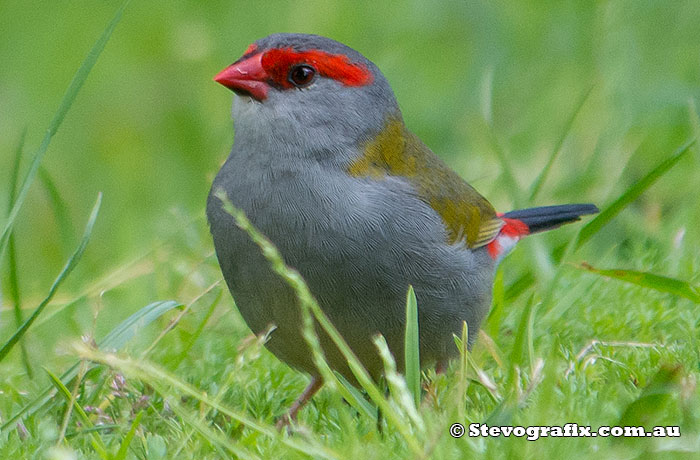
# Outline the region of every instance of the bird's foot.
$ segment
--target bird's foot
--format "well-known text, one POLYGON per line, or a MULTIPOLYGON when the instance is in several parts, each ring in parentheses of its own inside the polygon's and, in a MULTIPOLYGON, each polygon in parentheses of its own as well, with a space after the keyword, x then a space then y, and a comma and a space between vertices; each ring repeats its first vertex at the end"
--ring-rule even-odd
POLYGON ((276 424, 276 428, 280 431, 289 426, 296 421, 297 415, 300 410, 314 395, 322 387, 323 383, 320 377, 312 377, 311 380, 301 395, 297 399, 286 414, 279 418, 276 424))

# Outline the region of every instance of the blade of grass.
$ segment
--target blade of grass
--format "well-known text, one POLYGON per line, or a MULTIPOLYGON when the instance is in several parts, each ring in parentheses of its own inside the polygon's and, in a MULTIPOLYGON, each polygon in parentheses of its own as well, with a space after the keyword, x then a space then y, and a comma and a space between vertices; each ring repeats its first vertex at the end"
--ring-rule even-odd
MULTIPOLYGON (((90 380, 91 384, 91 388, 90 391, 85 391, 81 398, 84 406, 95 406, 99 407, 102 402, 103 390, 108 383, 108 380, 114 381, 114 376, 109 373, 106 369, 95 366, 87 370, 82 378, 85 381, 90 380)), ((71 377, 65 378, 65 372, 61 377, 62 381, 70 382, 71 377)), ((81 361, 79 372, 83 371, 82 366, 83 361, 81 361)))
POLYGON ((508 286, 505 288, 504 297, 504 302, 510 302, 514 300, 522 294, 526 290, 535 283, 536 279, 532 272, 533 271, 525 271, 523 274, 508 286))
POLYGON ((69 210, 49 172, 43 167, 39 167, 39 178, 48 196, 57 223, 58 231, 63 248, 66 254, 72 245, 72 228, 69 210))
POLYGON ((526 360, 531 364, 534 362, 534 352, 532 340, 533 321, 537 309, 535 300, 531 297, 528 301, 526 307, 521 316, 516 335, 510 359, 510 362, 523 368, 526 360))
MULTIPOLYGON (((468 381, 472 381, 480 385, 487 390, 494 402, 500 402, 501 397, 495 384, 484 370, 479 366, 469 350, 468 333, 467 321, 463 321, 461 336, 453 335, 454 342, 460 353, 460 360, 459 379, 457 388, 458 392, 457 404, 460 420, 465 420, 464 407, 464 399, 466 395, 468 381), (468 374, 470 367, 476 376, 471 378, 468 374)), ((478 334, 483 338, 492 341, 481 329, 478 334)), ((502 359, 497 354, 495 359, 502 367, 502 359)), ((495 352, 496 350, 489 350, 495 352)))
MULTIPOLYGON (((71 404, 79 415, 82 421, 89 430, 95 427, 89 417, 80 404, 75 401, 71 393, 58 376, 44 366, 44 370, 59 393, 64 397, 68 404, 71 404)), ((93 432, 89 432, 91 443, 94 449, 103 460, 109 460, 109 456, 107 452, 107 448, 99 435, 93 432)))
POLYGON ((121 358, 113 354, 102 352, 91 348, 80 342, 75 343, 75 349, 80 358, 103 364, 112 368, 129 377, 138 379, 160 389, 159 393, 165 396, 177 396, 178 401, 182 395, 188 395, 193 398, 229 417, 243 424, 248 428, 266 436, 273 438, 293 449, 308 455, 332 459, 341 457, 338 454, 323 446, 312 442, 311 440, 301 441, 297 439, 289 438, 280 433, 272 426, 266 425, 239 413, 219 403, 203 392, 164 370, 143 360, 135 360, 127 358, 121 358), (165 388, 175 390, 180 393, 175 395, 165 388))
POLYGON ((501 175, 506 189, 516 209, 523 208, 523 193, 516 179, 505 149, 501 144, 495 132, 495 127, 491 124, 487 124, 487 130, 488 138, 493 149, 499 161, 501 168, 501 175))
MULTIPOLYGON (((171 402, 169 405, 171 409, 184 423, 190 427, 217 450, 220 458, 229 458, 225 451, 230 452, 234 458, 246 460, 260 460, 260 457, 234 443, 232 440, 211 428, 209 423, 199 417, 194 416, 189 413, 180 404, 171 402)), ((163 395, 169 395, 167 387, 156 382, 152 384, 155 391, 163 395)))
POLYGON ((694 286, 687 282, 673 278, 657 275, 652 273, 620 269, 598 269, 586 263, 574 266, 580 269, 594 273, 602 276, 619 280, 661 292, 668 293, 691 300, 695 303, 700 304, 700 288, 694 286))
POLYGON ((508 192, 513 203, 518 207, 520 207, 523 195, 517 182, 506 153, 499 141, 493 119, 493 93, 492 89, 493 81, 493 70, 489 69, 484 75, 482 82, 481 103, 481 110, 485 127, 485 131, 488 140, 497 156, 501 166, 501 174, 508 192))
POLYGON ((465 407, 465 399, 469 381, 467 376, 468 364, 468 356, 469 352, 468 343, 468 326, 465 320, 463 321, 460 339, 459 341, 455 335, 455 342, 459 350, 460 357, 459 366, 456 404, 458 409, 459 422, 466 420, 465 407))
MULTIPOLYGON (((336 377, 345 389, 344 393, 346 392, 352 395, 353 401, 351 404, 358 412, 364 414, 371 419, 376 421, 377 417, 377 408, 365 399, 359 390, 349 382, 340 373, 335 373, 336 377)), ((344 400, 349 402, 349 401, 343 396, 344 400)))
POLYGON ((187 356, 194 344, 200 336, 223 296, 224 290, 220 289, 218 293, 210 305, 205 315, 194 332, 183 345, 182 351, 176 356, 170 360, 168 360, 168 368, 172 370, 177 369, 182 362, 187 356))
POLYGON ((141 353, 141 357, 146 357, 151 352, 164 336, 177 326, 186 313, 188 313, 191 307, 220 284, 222 280, 217 280, 202 292, 200 293, 185 306, 175 319, 174 319, 165 327, 154 341, 141 353))
MULTIPOLYGON (((64 313, 66 309, 73 307, 79 302, 89 298, 97 296, 121 286, 130 281, 153 272, 154 268, 152 260, 153 254, 171 244, 182 232, 206 219, 204 214, 198 213, 188 219, 183 219, 183 223, 177 223, 173 228, 169 228, 168 235, 146 250, 140 251, 138 256, 84 285, 74 298, 62 304, 58 304, 39 319, 35 325, 37 327, 52 320, 54 316, 64 313)), ((213 250, 209 257, 214 257, 213 250)))
POLYGON ((494 68, 490 65, 484 72, 481 80, 480 91, 480 104, 481 114, 484 120, 488 124, 493 124, 493 110, 492 106, 493 96, 493 88, 494 68))
POLYGON ((110 432, 114 430, 117 430, 122 426, 117 424, 100 424, 102 425, 95 426, 91 428, 84 428, 72 431, 66 433, 66 439, 69 439, 91 433, 96 432, 98 433, 103 431, 110 432))
MULTIPOLYGON (((159 301, 150 304, 142 308, 123 321, 118 325, 97 344, 99 348, 105 350, 119 350, 139 331, 164 314, 174 308, 181 306, 180 303, 173 301, 159 301)), ((0 433, 3 433, 10 428, 17 422, 19 418, 26 414, 31 415, 37 410, 52 399, 50 393, 52 387, 50 386, 39 393, 37 397, 23 407, 0 426, 0 433)), ((68 382, 78 374, 79 362, 72 366, 59 377, 62 382, 68 382)))
POLYGON ((564 143, 570 132, 576 118, 584 106, 595 86, 591 86, 580 98, 575 110, 573 111, 564 127, 564 129, 547 162, 533 183, 530 190, 529 203, 533 202, 540 190, 555 160, 556 160, 560 153, 564 143))
POLYGON ((161 301, 153 302, 130 316, 108 334, 99 344, 99 349, 110 350, 121 349, 138 331, 172 309, 183 306, 178 302, 170 300, 168 301, 161 301))
POLYGON ((377 419, 370 406, 368 413, 368 404, 363 403, 364 398, 358 396, 358 392, 349 390, 353 386, 344 379, 339 379, 339 374, 333 371, 326 361, 315 326, 313 316, 308 305, 315 302, 305 283, 299 274, 288 269, 272 244, 267 241, 248 224, 251 228, 245 229, 246 221, 244 215, 241 219, 236 221, 238 225, 249 233, 261 248, 266 247, 268 251, 268 260, 295 290, 300 301, 302 318, 302 334, 304 339, 311 351, 313 361, 322 377, 324 385, 337 390, 348 403, 360 413, 364 413, 371 418, 377 419))
POLYGON ((82 257, 92 233, 93 229, 100 207, 103 194, 99 193, 90 215, 81 241, 78 247, 68 260, 49 290, 48 294, 30 316, 5 344, 0 349, 0 363, 7 354, 8 354, 37 318, 52 299, 58 288, 74 268, 82 257))
MULTIPOLYGON (((695 99, 691 97, 689 100, 689 116, 693 134, 696 139, 700 139, 700 118, 695 99)), ((695 150, 693 171, 694 173, 689 183, 696 183, 700 182, 700 148, 696 148, 695 150)), ((686 220, 688 222, 700 222, 700 207, 696 206, 691 206, 688 210, 686 220)))
POLYGON ((21 163, 21 159, 26 139, 27 130, 25 128, 22 132, 15 152, 15 156, 13 164, 13 168, 11 174, 8 193, 8 209, 11 209, 15 201, 17 192, 17 185, 19 178, 19 172, 21 163))
POLYGON ((130 0, 128 0, 119 9, 90 51, 75 74, 64 95, 60 104, 51 121, 40 146, 35 153, 27 173, 23 181, 9 214, 8 219, 0 236, 0 261, 2 260, 7 243, 16 218, 24 202, 30 187, 36 176, 41 162, 54 136, 58 130, 101 53, 104 49, 116 26, 120 20, 123 12, 130 0))
POLYGON ((604 226, 618 214, 629 204, 635 200, 646 190, 683 158, 690 150, 691 147, 696 143, 696 139, 692 139, 682 146, 675 152, 640 180, 627 189, 622 195, 589 222, 581 229, 575 248, 578 249, 604 226))
POLYGON ((404 350, 405 372, 405 378, 408 388, 414 398, 415 407, 419 407, 420 404, 421 390, 420 352, 419 347, 419 331, 417 302, 413 286, 409 285, 406 302, 406 322, 404 350))
POLYGON ((145 411, 141 410, 134 419, 132 423, 129 431, 122 441, 122 442, 117 453, 113 458, 113 460, 125 460, 128 452, 128 449, 132 441, 136 431, 140 423, 145 411))
POLYGON ((489 335, 495 337, 498 333, 504 316, 505 292, 503 270, 499 267, 497 270, 494 278, 492 294, 492 306, 489 312, 483 328, 484 328, 489 335))
POLYGON ((656 372, 638 397, 627 405, 618 422, 620 426, 643 426, 648 430, 652 430, 659 420, 666 416, 669 410, 669 405, 681 391, 684 374, 682 365, 678 364, 672 366, 663 364, 656 372))
POLYGON ((398 373, 395 360, 389 349, 385 339, 381 334, 374 336, 373 342, 377 348, 384 365, 384 374, 392 399, 406 418, 410 419, 417 429, 423 431, 425 430, 425 424, 417 409, 420 402, 416 403, 414 397, 407 386, 406 380, 398 373))
MULTIPOLYGON (((700 139, 700 117, 698 114, 697 106, 695 100, 695 98, 691 97, 688 102, 689 106, 688 107, 690 122, 695 139, 700 139)), ((700 149, 696 149, 696 165, 700 163, 700 149)))
MULTIPOLYGON (((170 458, 180 458, 182 451, 187 452, 187 447, 191 442, 191 438, 198 432, 203 436, 203 431, 199 428, 202 424, 207 425, 207 419, 213 412, 217 412, 212 408, 201 408, 197 416, 183 418, 187 421, 191 428, 191 432, 183 433, 180 437, 180 441, 172 453, 170 458)), ((233 369, 227 374, 225 379, 210 395, 216 403, 221 403, 225 395, 234 383, 235 377, 237 373, 237 369, 233 369)), ((269 334, 265 333, 256 337, 254 342, 248 344, 254 347, 262 345, 269 334)), ((183 408, 179 409, 185 414, 183 408)), ((243 425, 237 424, 240 428, 243 425)))
MULTIPOLYGON (((11 232, 8 240, 8 264, 9 286, 10 296, 12 300, 16 325, 19 329, 23 321, 21 294, 19 282, 19 277, 17 265, 17 257, 14 232, 11 232)), ((22 154, 26 137, 26 128, 22 133, 17 147, 9 186, 8 201, 8 209, 11 209, 16 197, 16 191, 22 154)), ((29 378, 33 380, 33 372, 24 340, 20 340, 21 360, 29 378)))
POLYGON ((70 394, 70 398, 68 402, 68 406, 64 412, 63 418, 58 439, 56 443, 58 446, 63 442, 67 428, 73 413, 74 404, 76 401, 80 384, 86 372, 87 366, 87 362, 83 361, 82 360, 78 376, 73 383, 73 390, 70 394))

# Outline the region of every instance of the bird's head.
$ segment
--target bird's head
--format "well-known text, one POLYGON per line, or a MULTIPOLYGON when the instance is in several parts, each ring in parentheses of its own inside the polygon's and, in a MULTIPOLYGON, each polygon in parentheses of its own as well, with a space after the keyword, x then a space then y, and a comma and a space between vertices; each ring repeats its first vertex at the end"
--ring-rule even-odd
POLYGON ((259 40, 250 45, 241 58, 216 75, 214 80, 237 93, 233 108, 237 137, 253 137, 253 142, 281 140, 288 144, 301 144, 312 149, 326 149, 375 136, 389 118, 400 119, 401 115, 391 87, 377 67, 358 52, 337 41, 316 35, 298 34, 274 34, 259 40))

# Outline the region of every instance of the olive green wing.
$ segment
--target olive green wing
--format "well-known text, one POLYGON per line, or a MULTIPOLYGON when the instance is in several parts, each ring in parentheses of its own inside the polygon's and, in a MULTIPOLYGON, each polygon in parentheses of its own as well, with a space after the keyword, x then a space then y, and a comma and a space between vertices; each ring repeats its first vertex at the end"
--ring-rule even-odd
POLYGON ((380 178, 386 175, 395 175, 404 177, 413 183, 420 197, 438 213, 444 222, 450 244, 464 241, 468 247, 473 249, 486 245, 498 235, 503 223, 490 203, 472 187, 452 170, 413 134, 406 130, 401 120, 391 120, 379 135, 365 146, 364 154, 349 165, 348 172, 355 176, 368 176, 380 178))

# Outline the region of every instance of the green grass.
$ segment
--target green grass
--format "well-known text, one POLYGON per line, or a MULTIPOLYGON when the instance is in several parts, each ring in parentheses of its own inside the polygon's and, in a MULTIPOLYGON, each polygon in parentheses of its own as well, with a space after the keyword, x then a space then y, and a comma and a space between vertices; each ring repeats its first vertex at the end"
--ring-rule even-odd
MULTIPOLYGON (((700 151, 692 142, 699 134, 700 79, 697 2, 612 1, 579 3, 542 2, 310 2, 304 9, 283 0, 261 4, 221 2, 131 2, 122 13, 122 1, 85 2, 66 5, 49 2, 31 8, 19 1, 0 2, 0 100, 0 203, 8 205, 0 220, 0 458, 181 459, 248 458, 589 458, 592 451, 602 458, 697 458, 700 452, 700 322, 698 318, 700 275, 700 151), (502 211, 519 206, 591 201, 603 210, 596 218, 524 240, 502 264, 494 282, 493 307, 471 352, 466 350, 466 329, 455 342, 461 353, 444 375, 425 369, 418 383, 414 356, 406 353, 407 379, 400 376, 381 339, 375 341, 385 359, 387 391, 370 381, 308 293, 301 279, 284 265, 263 237, 256 239, 279 272, 292 282, 304 300, 307 343, 316 344, 311 321, 319 321, 345 353, 367 396, 331 374, 319 349, 314 356, 330 383, 300 413, 299 426, 283 434, 273 428, 309 379, 279 362, 264 347, 264 337, 251 336, 222 281, 202 211, 209 184, 231 144, 230 94, 211 82, 212 75, 239 56, 251 41, 272 32, 293 30, 330 35, 362 51, 381 67, 394 87, 408 125, 502 211), (610 438, 452 438, 447 431, 453 422, 499 425, 680 425, 681 438, 614 439, 610 438)), ((409 328, 406 350, 418 349, 409 328)), ((229 209, 245 229, 245 217, 229 209)))

